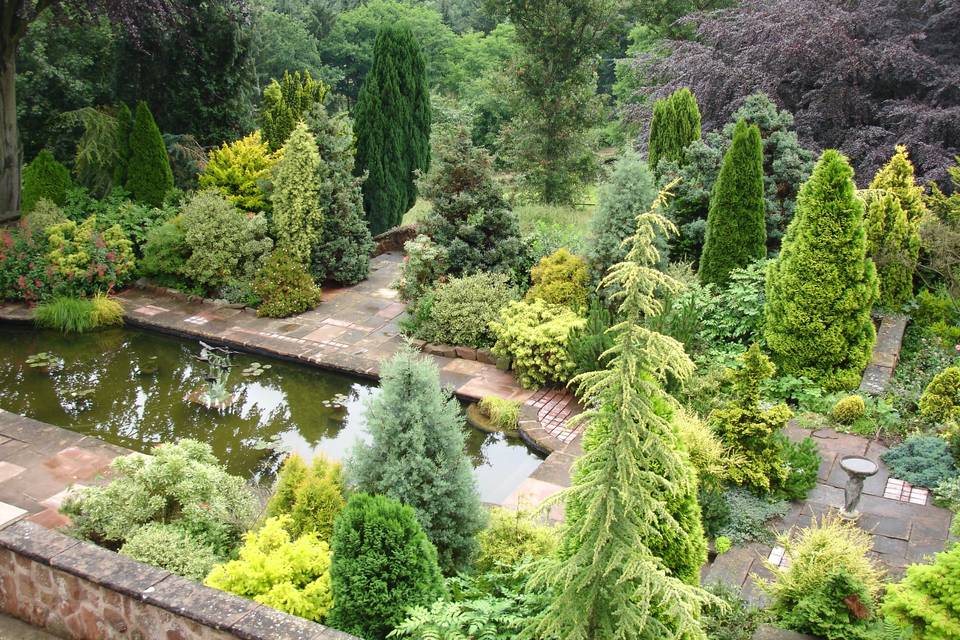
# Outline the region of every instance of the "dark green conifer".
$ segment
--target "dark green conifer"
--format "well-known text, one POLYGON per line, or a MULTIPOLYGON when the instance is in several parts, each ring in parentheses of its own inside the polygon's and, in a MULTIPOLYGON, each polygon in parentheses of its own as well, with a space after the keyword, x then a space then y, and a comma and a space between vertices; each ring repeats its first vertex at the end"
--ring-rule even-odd
POLYGON ((117 155, 116 162, 113 173, 113 184, 116 186, 122 186, 126 183, 128 166, 130 160, 131 152, 130 139, 134 123, 133 115, 126 103, 121 101, 117 111, 117 155))
POLYGON ((126 189, 136 201, 158 207, 162 205, 165 196, 174 186, 173 176, 164 142, 158 127, 146 103, 142 101, 137 105, 133 127, 130 137, 130 160, 127 169, 126 189))
POLYGON ((701 116, 695 96, 686 88, 681 88, 665 98, 656 101, 650 126, 648 148, 648 164, 656 174, 659 161, 663 159, 679 163, 682 159, 683 151, 689 143, 701 138, 701 116))
POLYGON ((426 172, 429 168, 430 155, 429 144, 431 119, 429 95, 423 57, 410 29, 403 25, 385 25, 376 39, 372 66, 360 91, 354 111, 357 153, 355 171, 357 175, 368 174, 363 186, 364 206, 371 233, 376 234, 399 224, 403 215, 416 201, 415 171, 426 172))
POLYGON ((67 192, 73 185, 68 169, 57 160, 49 150, 44 149, 40 151, 31 163, 26 166, 22 174, 21 210, 23 214, 31 213, 40 199, 47 199, 59 206, 64 204, 67 192))
POLYGON ((853 172, 846 158, 836 150, 827 150, 822 155, 811 176, 799 191, 795 216, 787 230, 779 257, 771 265, 767 275, 765 317, 765 338, 779 368, 785 374, 808 377, 831 389, 854 388, 871 356, 876 335, 870 311, 879 294, 875 265, 866 255, 866 235, 864 227, 864 204, 856 195, 853 172))
POLYGON ((260 123, 262 134, 271 151, 276 151, 284 145, 296 126, 316 105, 322 104, 330 88, 320 80, 314 80, 308 70, 302 75, 298 72, 291 74, 285 71, 281 83, 274 78, 264 91, 260 114, 260 123))
POLYGON ((745 267, 751 263, 766 256, 766 232, 763 169, 763 149, 759 128, 741 119, 736 125, 731 146, 725 154, 718 179, 714 186, 709 208, 705 243, 700 263, 699 274, 701 282, 725 285, 732 270, 745 267))

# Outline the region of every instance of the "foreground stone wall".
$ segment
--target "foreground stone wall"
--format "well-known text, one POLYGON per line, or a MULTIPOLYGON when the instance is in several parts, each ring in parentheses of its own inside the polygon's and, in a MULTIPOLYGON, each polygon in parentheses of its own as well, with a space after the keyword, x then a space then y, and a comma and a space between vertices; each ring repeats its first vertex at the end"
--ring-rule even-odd
POLYGON ((18 522, 0 531, 0 610, 59 636, 73 640, 233 640, 356 640, 353 636, 280 612, 252 601, 203 586, 157 568, 140 563, 89 543, 79 541, 28 522, 18 522))

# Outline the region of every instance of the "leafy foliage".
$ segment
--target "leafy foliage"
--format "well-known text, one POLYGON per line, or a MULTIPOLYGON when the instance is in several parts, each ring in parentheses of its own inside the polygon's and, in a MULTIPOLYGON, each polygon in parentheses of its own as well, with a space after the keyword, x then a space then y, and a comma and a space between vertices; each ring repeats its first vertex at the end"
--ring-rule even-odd
POLYGON ((22 174, 21 211, 26 214, 31 213, 41 199, 47 199, 57 205, 63 205, 66 199, 67 192, 73 185, 68 169, 56 160, 49 150, 44 149, 25 167, 22 174))
POLYGON ((323 541, 314 533, 307 533, 295 538, 291 537, 288 516, 268 518, 260 530, 248 532, 238 552, 239 558, 214 567, 204 581, 206 585, 246 597, 273 608, 310 620, 321 622, 333 604, 331 592, 330 573, 331 561, 328 543, 323 541))
POLYGON ((489 325, 497 340, 492 352, 498 357, 511 359, 513 368, 521 385, 527 388, 535 388, 550 382, 566 382, 574 372, 576 367, 567 350, 567 344, 572 332, 585 326, 586 322, 570 309, 549 304, 541 300, 529 302, 510 302, 501 310, 500 317, 489 325))
POLYGON ((960 545, 954 544, 952 548, 934 556, 932 563, 910 565, 903 580, 888 587, 882 608, 883 615, 911 628, 914 637, 924 640, 947 640, 960 634, 960 545))
POLYGON ((409 607, 429 605, 443 594, 443 585, 437 562, 436 552, 417 520, 413 509, 385 496, 374 496, 358 493, 351 496, 345 508, 336 521, 332 543, 333 558, 331 572, 334 606, 326 622, 337 629, 372 640, 383 640, 391 630, 402 622, 409 607))
POLYGON ((892 475, 916 486, 932 488, 937 486, 941 481, 950 479, 958 474, 953 457, 945 440, 936 436, 914 435, 909 437, 902 443, 893 447, 884 453, 880 458, 890 467, 892 475))
POLYGON ((836 151, 828 150, 821 157, 811 177, 803 186, 798 197, 797 212, 784 240, 783 250, 768 270, 765 338, 784 374, 808 376, 829 389, 854 388, 858 383, 869 358, 877 335, 869 313, 878 296, 876 269, 866 255, 866 240, 863 225, 863 204, 855 195, 851 169, 845 158, 836 151))
POLYGON ((273 207, 272 230, 278 246, 306 268, 310 264, 312 253, 322 240, 324 212, 320 207, 319 198, 321 187, 319 173, 321 162, 315 139, 304 122, 300 122, 293 130, 283 147, 282 156, 273 169, 273 192, 271 197, 273 207))
POLYGON ((264 90, 260 114, 260 124, 264 139, 271 152, 282 148, 307 113, 311 111, 315 105, 322 103, 329 89, 322 81, 313 79, 309 71, 305 71, 303 75, 297 70, 292 74, 285 70, 281 82, 273 79, 264 90))
POLYGON ((581 258, 570 253, 567 249, 562 248, 543 258, 531 271, 532 287, 527 291, 525 299, 529 301, 539 300, 548 304, 566 307, 578 313, 583 312, 587 306, 589 292, 587 287, 589 278, 586 262, 581 258))
POLYGON ((199 177, 199 185, 201 189, 216 188, 243 211, 262 211, 268 202, 262 187, 270 175, 270 171, 277 159, 275 154, 271 154, 267 143, 262 140, 260 132, 256 131, 243 138, 209 151, 209 161, 199 177))
POLYGON ((367 406, 364 416, 373 443, 357 445, 347 469, 350 480, 362 491, 384 495, 401 501, 414 509, 418 520, 436 548, 441 567, 449 573, 466 567, 477 550, 476 534, 483 526, 484 520, 475 478, 469 461, 464 452, 464 419, 457 400, 447 391, 441 388, 437 366, 409 350, 403 350, 382 366, 381 391, 367 406))
POLYGON ((435 288, 428 299, 421 299, 421 304, 428 305, 427 317, 415 330, 416 337, 429 342, 476 347, 490 347, 495 343, 495 337, 489 325, 500 317, 501 310, 510 302, 518 299, 516 290, 509 285, 506 274, 480 272, 474 275, 451 279, 435 288))
POLYGON ((920 232, 922 249, 921 270, 942 282, 953 297, 960 297, 960 154, 955 158, 956 164, 947 168, 954 193, 948 196, 935 185, 931 185, 931 191, 925 202, 932 214, 923 218, 920 224, 920 232))
POLYGON ((784 516, 790 511, 790 502, 770 497, 760 497, 746 489, 740 488, 733 488, 724 493, 724 497, 727 507, 726 511, 729 515, 728 521, 720 526, 717 533, 730 539, 736 544, 754 541, 768 542, 774 537, 767 525, 772 519, 784 516))
POLYGON ((282 248, 278 248, 270 253, 252 284, 252 292, 263 301, 257 309, 258 316, 264 317, 283 318, 301 313, 316 306, 321 301, 321 292, 302 263, 282 248))
POLYGON ((157 208, 161 206, 167 194, 174 186, 173 176, 164 142, 153 116, 146 102, 140 101, 137 106, 130 136, 130 159, 127 167, 125 188, 135 200, 157 208))
POLYGON ((696 99, 689 89, 681 88, 664 98, 657 100, 654 104, 647 146, 648 150, 648 161, 651 168, 656 172, 661 159, 678 163, 682 161, 684 149, 692 142, 701 138, 701 116, 696 99))
POLYGON ((48 252, 46 256, 47 268, 54 292, 72 296, 90 295, 98 291, 108 291, 123 285, 132 277, 135 261, 131 244, 119 226, 114 225, 101 232, 97 227, 96 216, 91 216, 78 225, 71 220, 49 227, 45 231, 47 238, 48 252))
POLYGON ((317 535, 320 540, 329 540, 332 535, 335 519, 345 504, 344 494, 345 490, 340 464, 326 459, 322 456, 316 456, 310 469, 297 454, 291 454, 284 462, 279 474, 274 493, 267 505, 266 514, 271 517, 289 516, 284 525, 294 537, 312 533, 317 535))
POLYGON ((176 523, 171 524, 152 522, 141 527, 129 536, 120 548, 119 553, 150 565, 161 567, 173 573, 195 581, 202 581, 220 559, 211 547, 196 537, 185 527, 176 523))
POLYGON ((766 256, 766 237, 763 174, 763 152, 759 128, 741 119, 736 125, 731 146, 724 156, 723 162, 711 196, 704 247, 700 262, 699 275, 702 282, 726 285, 733 269, 742 268, 766 256))
POLYGON ((62 209, 52 201, 46 198, 40 198, 34 206, 32 211, 23 217, 26 226, 32 233, 39 232, 43 232, 47 227, 65 222, 67 219, 62 209))
POLYGON ((22 227, 11 230, 0 230, 0 299, 22 301, 30 303, 38 301, 51 293, 50 277, 47 271, 45 255, 47 248, 45 232, 31 231, 29 227, 22 227))
POLYGON ((948 367, 936 375, 927 386, 920 398, 919 403, 920 412, 923 417, 941 423, 945 423, 952 420, 960 420, 960 367, 948 367))
POLYGON ((404 244, 404 250, 406 255, 397 279, 392 285, 398 292, 401 299, 410 302, 416 302, 426 293, 433 288, 434 283, 447 271, 449 258, 446 249, 434 243, 429 236, 421 234, 404 244))

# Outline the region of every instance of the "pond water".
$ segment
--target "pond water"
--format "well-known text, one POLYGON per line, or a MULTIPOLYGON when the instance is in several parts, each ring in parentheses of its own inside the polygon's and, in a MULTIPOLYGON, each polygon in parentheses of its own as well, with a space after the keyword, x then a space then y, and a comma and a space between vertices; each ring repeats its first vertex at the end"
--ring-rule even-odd
MULTIPOLYGON (((4 324, 0 328, 0 408, 146 453, 156 443, 187 437, 207 442, 230 472, 259 481, 270 481, 288 451, 294 451, 309 459, 318 452, 339 460, 347 456, 358 438, 368 438, 361 414, 365 402, 379 391, 375 384, 293 363, 242 354, 235 354, 227 388, 235 394, 231 406, 222 410, 210 409, 184 399, 187 394, 202 387, 207 365, 194 359, 200 352, 199 342, 130 329, 109 329, 81 335, 69 335, 4 324), (27 358, 42 351, 51 354, 53 362, 48 371, 29 367, 27 358), (245 377, 241 372, 255 362, 272 365, 257 377, 245 377)), ((501 502, 542 462, 520 440, 467 428, 467 452, 472 461, 484 502, 501 502)))

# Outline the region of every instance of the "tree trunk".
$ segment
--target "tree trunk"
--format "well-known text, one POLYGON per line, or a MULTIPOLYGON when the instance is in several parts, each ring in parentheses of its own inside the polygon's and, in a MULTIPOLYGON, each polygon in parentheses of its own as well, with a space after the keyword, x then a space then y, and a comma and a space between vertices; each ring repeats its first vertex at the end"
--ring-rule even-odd
POLYGON ((20 214, 20 196, 21 166, 18 137, 15 86, 16 78, 16 46, 3 47, 0 74, 0 222, 16 219, 20 214))

